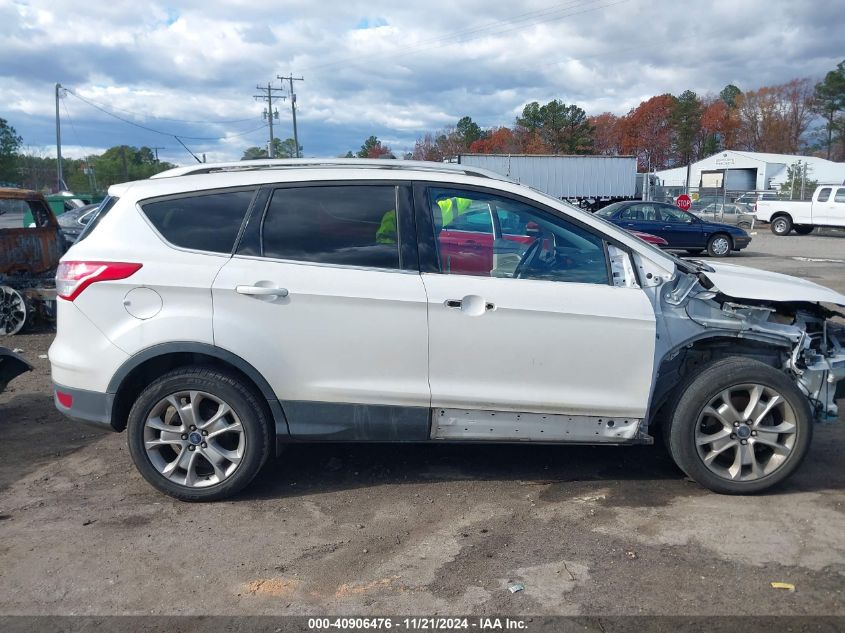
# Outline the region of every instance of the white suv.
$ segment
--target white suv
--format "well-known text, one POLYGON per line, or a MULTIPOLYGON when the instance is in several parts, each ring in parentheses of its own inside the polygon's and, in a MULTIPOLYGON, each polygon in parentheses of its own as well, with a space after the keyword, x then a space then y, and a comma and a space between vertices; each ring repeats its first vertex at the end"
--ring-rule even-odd
POLYGON ((845 375, 845 333, 822 303, 845 305, 844 295, 807 281, 733 265, 679 260, 593 215, 487 171, 455 165, 376 160, 316 161, 298 160, 202 165, 172 170, 148 180, 114 186, 94 220, 63 259, 58 274, 58 334, 50 350, 56 406, 70 417, 127 433, 131 456, 142 475, 159 490, 186 501, 228 497, 249 483, 272 452, 295 442, 512 442, 650 444, 659 428, 678 466, 704 486, 722 493, 755 493, 784 479, 797 468, 808 449, 814 420, 836 419, 837 382, 845 375))

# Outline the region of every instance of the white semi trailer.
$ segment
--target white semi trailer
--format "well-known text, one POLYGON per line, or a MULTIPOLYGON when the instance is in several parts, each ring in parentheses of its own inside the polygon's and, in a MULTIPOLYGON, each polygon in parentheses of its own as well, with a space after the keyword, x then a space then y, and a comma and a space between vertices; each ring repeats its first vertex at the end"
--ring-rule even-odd
MULTIPOLYGON (((643 178, 638 178, 636 156, 576 155, 462 154, 458 156, 457 163, 488 169, 530 186, 556 198, 567 200, 594 211, 609 203, 622 200, 639 199, 643 197, 643 178)), ((654 199, 654 182, 650 198, 654 199)))

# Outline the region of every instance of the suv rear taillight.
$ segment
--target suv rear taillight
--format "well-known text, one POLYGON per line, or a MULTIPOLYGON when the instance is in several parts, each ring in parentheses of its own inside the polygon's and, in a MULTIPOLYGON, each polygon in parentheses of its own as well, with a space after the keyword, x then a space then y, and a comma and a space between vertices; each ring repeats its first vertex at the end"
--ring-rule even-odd
POLYGON ((56 278, 56 286, 58 297, 72 302, 90 285, 97 282, 126 279, 136 272, 143 266, 139 263, 68 261, 59 263, 56 278))

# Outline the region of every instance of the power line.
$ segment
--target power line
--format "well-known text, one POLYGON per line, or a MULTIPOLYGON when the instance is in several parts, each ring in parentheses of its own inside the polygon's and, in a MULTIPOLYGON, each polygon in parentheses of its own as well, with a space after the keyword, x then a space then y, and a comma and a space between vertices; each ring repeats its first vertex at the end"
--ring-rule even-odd
POLYGON ((88 99, 88 103, 101 108, 114 110, 126 113, 142 119, 153 119, 161 121, 166 121, 193 124, 203 124, 212 125, 237 123, 255 120, 255 116, 241 119, 221 120, 214 121, 210 120, 189 120, 155 116, 156 115, 140 114, 133 111, 113 105, 106 106, 94 100, 88 99))
POLYGON ((217 141, 224 140, 228 138, 243 136, 262 129, 264 125, 237 133, 224 136, 212 137, 198 137, 179 134, 167 131, 160 130, 143 125, 120 116, 98 105, 68 88, 64 88, 66 91, 87 104, 116 119, 133 126, 150 132, 175 138, 181 138, 189 140, 210 141, 217 141))

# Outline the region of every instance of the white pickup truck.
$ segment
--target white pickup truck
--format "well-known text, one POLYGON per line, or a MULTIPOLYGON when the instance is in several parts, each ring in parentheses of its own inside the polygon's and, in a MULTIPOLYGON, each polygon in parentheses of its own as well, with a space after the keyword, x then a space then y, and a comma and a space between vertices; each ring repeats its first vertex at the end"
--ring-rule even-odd
POLYGON ((793 229, 800 235, 811 233, 816 226, 845 227, 845 184, 840 186, 834 185, 822 185, 817 188, 811 201, 760 200, 754 204, 754 215, 758 221, 770 222, 772 232, 777 235, 788 235, 793 229))

